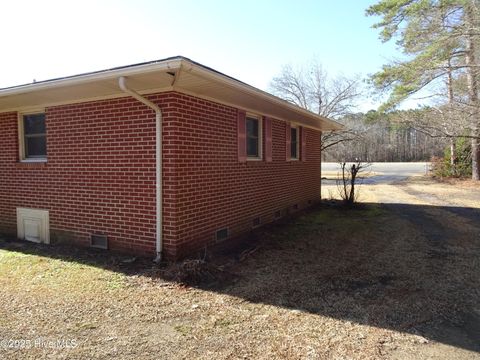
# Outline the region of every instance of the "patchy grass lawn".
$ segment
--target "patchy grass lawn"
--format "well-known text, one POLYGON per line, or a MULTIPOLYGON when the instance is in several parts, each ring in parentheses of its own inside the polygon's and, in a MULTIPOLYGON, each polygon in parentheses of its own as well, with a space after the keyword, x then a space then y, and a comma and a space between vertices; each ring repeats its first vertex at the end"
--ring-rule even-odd
POLYGON ((421 204, 403 205, 399 208, 371 203, 353 211, 325 205, 281 224, 256 232, 246 252, 250 256, 222 257, 207 265, 216 269, 220 281, 190 286, 168 281, 174 267, 156 268, 146 261, 130 265, 123 263, 122 258, 96 251, 50 247, 0 240, 0 359, 103 359, 111 357, 122 359, 274 359, 376 359, 381 358, 404 359, 428 358, 459 359, 479 359, 480 319, 480 221, 474 222, 477 212, 452 212, 445 208, 421 204), (461 218, 463 227, 450 229, 449 220, 461 218), (15 348, 8 348, 8 339, 32 341, 28 344, 17 343, 15 348))

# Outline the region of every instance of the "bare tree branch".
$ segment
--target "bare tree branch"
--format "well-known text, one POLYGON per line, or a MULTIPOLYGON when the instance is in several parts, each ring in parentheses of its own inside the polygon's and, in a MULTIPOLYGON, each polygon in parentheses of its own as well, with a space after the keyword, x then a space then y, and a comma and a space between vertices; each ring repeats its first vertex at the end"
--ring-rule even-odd
MULTIPOLYGON (((360 88, 360 81, 358 77, 350 78, 343 76, 338 76, 331 79, 320 63, 315 62, 308 67, 299 67, 295 68, 291 65, 284 66, 279 76, 273 78, 270 86, 272 93, 296 105, 325 117, 337 119, 347 115, 352 112, 356 105, 355 103, 361 95, 360 88)), ((322 134, 322 150, 332 147, 340 143, 350 141, 358 137, 358 132, 353 129, 347 129, 345 130, 322 134)))

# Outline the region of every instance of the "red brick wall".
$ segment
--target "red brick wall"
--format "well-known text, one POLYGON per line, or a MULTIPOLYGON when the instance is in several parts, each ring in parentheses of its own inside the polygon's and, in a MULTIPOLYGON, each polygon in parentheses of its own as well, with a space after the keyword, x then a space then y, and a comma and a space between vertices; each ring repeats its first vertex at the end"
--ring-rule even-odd
MULTIPOLYGON (((46 108, 48 164, 24 164, 18 162, 17 113, 0 113, 0 231, 16 233, 16 207, 49 209, 52 241, 65 239, 87 244, 91 233, 107 234, 112 249, 152 256, 155 251, 155 119, 153 111, 130 97, 46 108)), ((237 152, 237 109, 177 93, 165 93, 148 97, 161 106, 164 117, 163 217, 164 249, 167 256, 177 257, 215 242, 215 231, 227 226, 232 236, 251 229, 253 218, 260 216, 263 224, 273 220, 274 211, 286 209, 297 203, 301 209, 309 200, 318 201, 320 188, 320 132, 307 130, 307 162, 285 161, 285 122, 272 120, 273 161, 268 163, 263 161, 239 163, 237 152)))
POLYGON ((242 163, 238 162, 237 143, 237 109, 185 95, 178 94, 178 109, 174 129, 176 142, 179 150, 174 154, 176 191, 174 232, 178 241, 176 253, 179 257, 191 249, 198 249, 207 244, 215 243, 215 231, 228 226, 231 236, 252 229, 253 218, 260 217, 262 224, 273 221, 275 211, 294 211, 292 205, 297 204, 300 209, 308 204, 309 200, 318 201, 320 196, 320 133, 307 128, 307 161, 286 161, 286 123, 278 120, 272 120, 273 162, 249 161, 242 163))
MULTIPOLYGON (((154 253, 155 219, 155 113, 131 97, 46 108, 47 144, 48 163, 44 164, 26 164, 18 162, 17 113, 0 114, 0 228, 7 232, 16 233, 16 207, 49 209, 52 240, 72 240, 88 245, 90 233, 107 234, 112 249, 150 255, 154 253)), ((165 94, 158 98, 166 111, 166 128, 168 132, 168 102, 171 95, 165 94)))

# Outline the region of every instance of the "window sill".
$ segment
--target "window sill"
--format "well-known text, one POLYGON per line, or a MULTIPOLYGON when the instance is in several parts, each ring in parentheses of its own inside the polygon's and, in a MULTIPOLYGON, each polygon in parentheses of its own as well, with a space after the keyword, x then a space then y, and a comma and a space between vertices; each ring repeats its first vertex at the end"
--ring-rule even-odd
POLYGON ((46 167, 47 163, 47 159, 40 159, 36 160, 29 159, 25 160, 21 160, 18 162, 16 164, 17 167, 46 167))

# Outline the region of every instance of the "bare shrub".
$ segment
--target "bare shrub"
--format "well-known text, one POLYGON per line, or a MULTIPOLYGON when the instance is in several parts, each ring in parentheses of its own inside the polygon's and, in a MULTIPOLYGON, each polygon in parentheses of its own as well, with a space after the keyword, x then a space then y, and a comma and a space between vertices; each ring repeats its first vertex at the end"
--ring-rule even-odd
POLYGON ((359 181, 361 179, 360 175, 365 172, 366 169, 370 167, 371 163, 364 163, 360 161, 355 161, 357 162, 347 164, 346 162, 340 162, 341 172, 341 176, 337 181, 337 185, 340 197, 346 205, 351 206, 357 201, 359 193, 358 189, 359 181))

